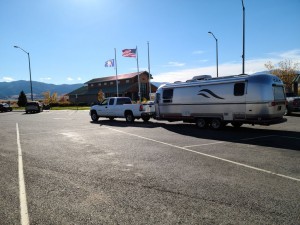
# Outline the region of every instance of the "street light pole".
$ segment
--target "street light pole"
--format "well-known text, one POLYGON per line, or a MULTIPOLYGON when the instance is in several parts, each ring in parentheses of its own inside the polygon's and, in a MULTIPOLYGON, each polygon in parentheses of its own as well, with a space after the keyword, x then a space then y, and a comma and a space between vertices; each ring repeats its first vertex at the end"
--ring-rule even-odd
POLYGON ((243 61, 242 64, 242 74, 245 74, 245 11, 244 2, 245 1, 241 0, 242 1, 243 15, 243 46, 242 61, 243 61))
POLYGON ((31 96, 31 101, 33 101, 33 93, 32 86, 31 71, 30 56, 29 52, 25 51, 25 50, 18 46, 14 46, 15 48, 19 48, 20 49, 27 54, 28 58, 29 66, 30 82, 31 96))
POLYGON ((217 74, 217 78, 218 76, 218 39, 215 37, 213 33, 209 31, 208 33, 212 35, 216 41, 216 60, 217 74))

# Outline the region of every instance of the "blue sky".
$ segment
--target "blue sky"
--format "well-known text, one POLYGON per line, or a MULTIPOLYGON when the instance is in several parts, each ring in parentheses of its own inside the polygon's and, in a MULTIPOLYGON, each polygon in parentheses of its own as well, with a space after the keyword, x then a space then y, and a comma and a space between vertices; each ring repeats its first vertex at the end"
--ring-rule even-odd
MULTIPOLYGON (((207 32, 212 31, 218 40, 219 54, 219 76, 223 76, 242 73, 242 0, 237 0, 25 0, 0 0, 0 81, 29 80, 28 62, 27 55, 19 49, 13 48, 15 44, 30 53, 32 76, 32 80, 56 84, 66 84, 83 83, 95 78, 115 75, 115 69, 104 67, 105 61, 114 57, 114 47, 117 51, 118 75, 137 71, 135 58, 126 58, 121 56, 122 49, 138 47, 139 63, 140 70, 148 70, 148 57, 147 44, 149 40, 151 73, 155 82, 163 82, 184 81, 196 75, 209 74, 216 77, 216 43, 214 37, 207 32)), ((246 11, 245 60, 245 72, 250 74, 256 72, 265 70, 264 63, 271 60, 274 64, 285 59, 291 59, 296 62, 300 62, 300 0, 244 0, 246 11)))

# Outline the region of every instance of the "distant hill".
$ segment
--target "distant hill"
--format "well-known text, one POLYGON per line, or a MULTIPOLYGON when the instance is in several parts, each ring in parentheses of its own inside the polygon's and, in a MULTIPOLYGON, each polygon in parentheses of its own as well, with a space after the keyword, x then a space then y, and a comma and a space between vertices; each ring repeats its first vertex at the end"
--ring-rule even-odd
POLYGON ((157 87, 157 88, 164 84, 167 84, 169 82, 151 82, 151 84, 157 87))
MULTIPOLYGON (((43 98, 43 94, 41 93, 45 92, 50 91, 50 94, 56 92, 58 96, 63 95, 69 93, 74 90, 83 86, 83 84, 64 84, 60 85, 50 84, 34 81, 32 81, 32 86, 34 99, 39 99, 43 98)), ((0 82, 0 99, 18 99, 20 93, 23 89, 24 92, 27 96, 27 98, 30 98, 30 83, 29 81, 19 80, 21 81, 5 82, 0 82)))

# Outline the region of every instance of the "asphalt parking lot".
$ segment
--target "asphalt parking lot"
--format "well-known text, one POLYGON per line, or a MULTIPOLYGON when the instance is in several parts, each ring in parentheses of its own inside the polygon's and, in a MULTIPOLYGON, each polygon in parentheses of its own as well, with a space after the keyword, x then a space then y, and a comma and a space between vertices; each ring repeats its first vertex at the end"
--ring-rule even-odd
POLYGON ((230 126, 218 131, 197 129, 195 125, 178 122, 173 123, 151 120, 147 124, 139 120, 132 124, 126 123, 124 118, 112 121, 102 118, 96 123, 92 123, 87 111, 46 111, 32 115, 14 111, 0 114, 0 183, 0 224, 97 224, 281 224, 300 224, 300 114, 288 115, 286 123, 269 126, 254 126, 246 125, 237 130, 230 126))

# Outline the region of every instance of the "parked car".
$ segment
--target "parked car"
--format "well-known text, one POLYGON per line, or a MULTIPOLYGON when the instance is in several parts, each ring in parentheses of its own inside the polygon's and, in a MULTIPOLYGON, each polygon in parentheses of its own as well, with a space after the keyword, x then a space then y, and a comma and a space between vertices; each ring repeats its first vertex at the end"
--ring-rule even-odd
POLYGON ((25 105, 25 109, 26 113, 41 112, 43 111, 43 105, 42 103, 37 101, 32 101, 34 102, 27 102, 26 107, 25 105))
POLYGON ((286 114, 289 115, 293 112, 300 112, 300 96, 297 96, 293 93, 286 93, 286 98, 287 102, 286 107, 286 114))
POLYGON ((0 112, 5 112, 12 111, 12 107, 10 107, 10 105, 6 103, 0 103, 0 112))

